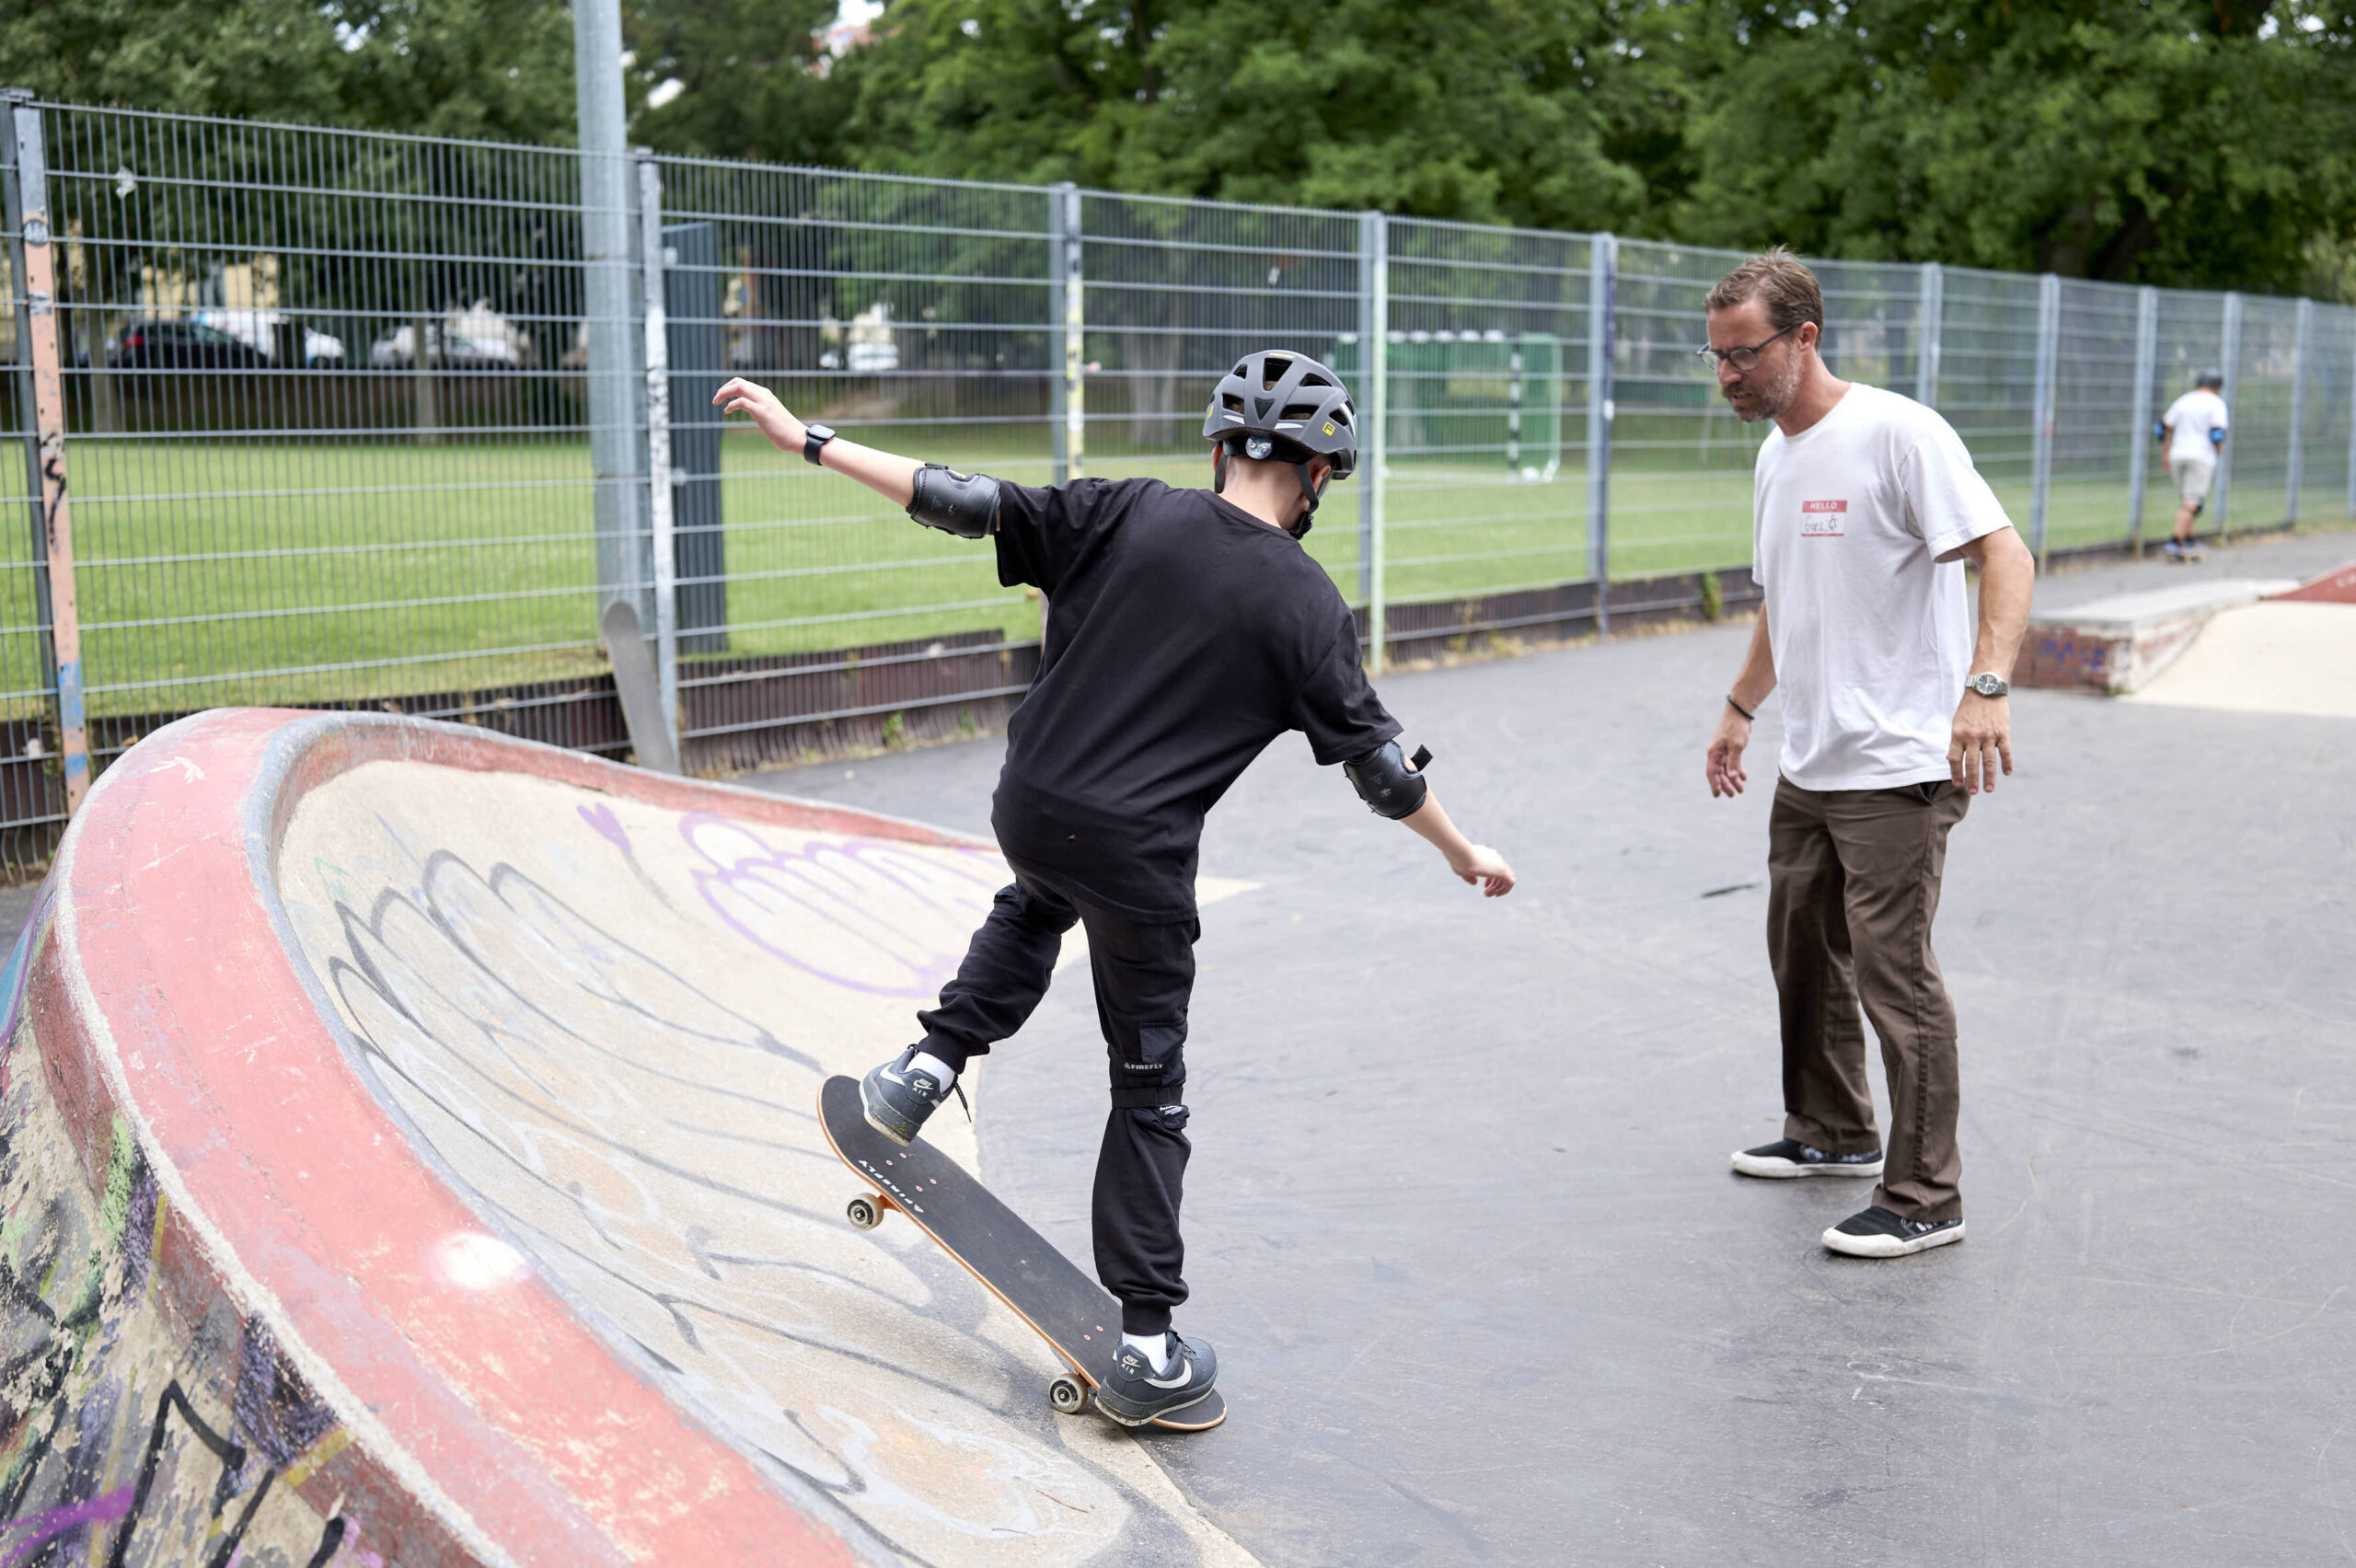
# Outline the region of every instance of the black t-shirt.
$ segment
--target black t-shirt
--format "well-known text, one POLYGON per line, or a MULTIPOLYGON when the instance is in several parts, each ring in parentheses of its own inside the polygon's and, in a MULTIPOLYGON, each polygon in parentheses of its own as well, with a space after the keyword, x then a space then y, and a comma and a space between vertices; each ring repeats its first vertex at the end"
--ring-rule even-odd
POLYGON ((1107 909, 1145 920, 1182 919, 1194 914, 1193 886, 1203 816, 1271 740, 1288 730, 1303 730, 1321 766, 1360 756, 1401 732, 1364 676, 1351 613, 1331 581, 1293 538, 1204 490, 1173 490, 1155 479, 1079 480, 1055 490, 1001 484, 997 545, 1000 582, 1038 586, 1049 598, 1040 671, 1009 724, 1009 746, 992 812, 1000 847, 1017 867, 1034 867, 1107 909))

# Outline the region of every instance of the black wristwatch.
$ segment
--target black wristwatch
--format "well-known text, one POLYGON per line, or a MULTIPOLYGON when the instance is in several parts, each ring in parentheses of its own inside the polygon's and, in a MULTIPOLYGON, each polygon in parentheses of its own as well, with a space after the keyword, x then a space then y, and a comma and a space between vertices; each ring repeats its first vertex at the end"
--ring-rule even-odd
POLYGON ((823 466, 820 455, 823 445, 836 438, 837 432, 822 423, 812 423, 805 426, 805 437, 803 454, 806 461, 814 466, 823 466))

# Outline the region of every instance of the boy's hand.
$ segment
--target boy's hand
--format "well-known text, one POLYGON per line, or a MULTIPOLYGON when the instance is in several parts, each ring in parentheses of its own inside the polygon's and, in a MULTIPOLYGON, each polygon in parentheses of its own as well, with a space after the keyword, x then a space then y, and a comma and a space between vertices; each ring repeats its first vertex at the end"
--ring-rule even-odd
POLYGON ((1490 897, 1503 896, 1513 889, 1516 880, 1510 866, 1496 851, 1484 846, 1468 845, 1466 853, 1450 859, 1450 869, 1463 882, 1481 885, 1484 896, 1490 897))
POLYGON ((712 400, 725 413, 744 412, 779 450, 801 456, 806 435, 805 424, 788 410, 776 395, 767 387, 741 377, 729 379, 715 394, 712 400))

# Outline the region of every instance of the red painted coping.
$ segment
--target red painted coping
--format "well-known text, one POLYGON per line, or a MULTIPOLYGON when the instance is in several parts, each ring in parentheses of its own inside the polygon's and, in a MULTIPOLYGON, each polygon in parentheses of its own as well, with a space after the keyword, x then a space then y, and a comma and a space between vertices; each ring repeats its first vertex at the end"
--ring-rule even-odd
POLYGON ((412 760, 463 769, 523 773, 670 809, 711 811, 758 823, 942 844, 966 842, 922 826, 655 775, 462 726, 358 715, 223 709, 163 729, 112 766, 73 822, 52 871, 27 994, 45 1066, 92 1182, 104 1182, 115 1116, 129 1118, 166 1200, 155 1247, 156 1278, 180 1323, 259 1315, 353 1439, 299 1487, 323 1516, 338 1504, 375 1553, 403 1564, 476 1562, 539 1564, 839 1564, 866 1560, 831 1524, 801 1511, 736 1450, 689 1418, 612 1353, 536 1275, 479 1292, 449 1285, 433 1262, 435 1244, 483 1227, 460 1196, 421 1158, 347 1064, 340 1021, 308 989, 275 893, 273 857, 303 794, 367 761, 412 760))
POLYGON ((2296 589, 2272 596, 2280 600, 2334 603, 2356 605, 2356 562, 2351 562, 2309 581, 2296 589))

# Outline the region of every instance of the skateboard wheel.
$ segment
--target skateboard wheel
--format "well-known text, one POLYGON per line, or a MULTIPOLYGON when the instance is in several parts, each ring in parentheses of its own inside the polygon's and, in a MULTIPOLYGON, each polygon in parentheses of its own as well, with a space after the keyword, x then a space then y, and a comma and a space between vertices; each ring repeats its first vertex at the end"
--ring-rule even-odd
POLYGON ((846 1216, 851 1226, 862 1230, 872 1229, 881 1223, 883 1213, 881 1206, 870 1197, 859 1196, 849 1201, 846 1207, 846 1216))
POLYGON ((1060 1413, 1072 1414, 1080 1412, 1085 1406, 1088 1393, 1079 1379, 1069 1375, 1057 1377, 1049 1385, 1048 1395, 1051 1405, 1060 1413))

